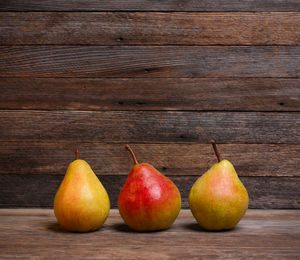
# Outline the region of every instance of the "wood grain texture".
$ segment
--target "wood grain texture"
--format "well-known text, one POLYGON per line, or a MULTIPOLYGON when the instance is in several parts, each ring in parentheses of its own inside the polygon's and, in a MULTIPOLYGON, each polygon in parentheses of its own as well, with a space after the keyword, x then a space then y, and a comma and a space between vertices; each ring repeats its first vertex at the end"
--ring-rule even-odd
POLYGON ((68 142, 74 145, 84 142, 92 143, 98 142, 103 143, 209 143, 210 139, 214 139, 219 143, 277 143, 296 144, 300 142, 300 113, 295 112, 283 113, 251 112, 200 112, 150 111, 100 111, 96 112, 78 111, 20 111, 13 110, 0 112, 0 141, 29 142, 50 142, 63 143, 68 142))
POLYGON ((99 46, 0 46, 0 77, 152 77, 213 77, 217 78, 226 77, 300 77, 300 46, 249 46, 234 46, 228 47, 218 46, 99 46))
POLYGON ((70 0, 66 1, 52 0, 2 0, 0 3, 0 11, 41 11, 39 10, 47 11, 111 11, 109 10, 117 11, 121 10, 126 11, 300 11, 299 3, 298 0, 267 0, 263 1, 259 0, 246 0, 242 1, 236 0, 191 0, 181 1, 167 0, 163 1, 159 0, 154 0, 150 1, 144 0, 143 1, 137 0, 108 1, 98 0, 70 0))
POLYGON ((102 12, 98 13, 92 12, 26 12, 22 13, 10 12, 0 13, 0 44, 5 45, 47 44, 70 45, 84 44, 89 45, 209 45, 300 45, 300 13, 229 13, 167 13, 126 12, 102 12))
MULTIPOLYGON (((187 208, 188 191, 198 176, 216 161, 208 140, 215 139, 225 157, 232 161, 250 193, 250 208, 300 208, 299 176, 300 128, 300 9, 299 0, 225 0, 149 1, 41 0, 1 0, 0 8, 0 207, 52 207, 53 198, 69 162, 73 160, 73 149, 79 148, 83 159, 89 162, 108 190, 113 207, 117 207, 117 197, 131 166, 131 161, 123 146, 131 142, 140 160, 152 163, 163 173, 171 177, 182 192, 183 207, 187 208)), ((188 259, 199 258, 199 251, 212 258, 221 253, 229 258, 264 257, 266 253, 270 258, 299 257, 299 234, 293 228, 283 243, 282 229, 271 234, 267 225, 261 225, 270 235, 230 241, 230 246, 237 244, 243 251, 232 251, 231 247, 219 247, 225 243, 213 240, 215 246, 200 250, 197 246, 183 248, 190 253, 188 259)), ((38 246, 31 246, 30 241, 10 236, 3 248, 1 243, 0 258, 13 257, 16 248, 25 256, 41 255, 47 251, 38 246), (33 249, 29 255, 28 247, 33 249)), ((155 259, 168 258, 184 259, 181 248, 173 245, 158 237, 153 248, 142 251, 141 258, 147 259, 151 253, 155 259)), ((120 251, 113 250, 112 242, 105 242, 111 259, 126 255, 132 259, 136 258, 132 249, 146 248, 140 243, 129 249, 120 243, 125 237, 118 237, 115 241, 120 251)), ((65 249, 49 239, 59 253, 65 249)), ((74 245, 82 245, 82 241, 75 241, 74 245)), ((190 237, 199 244, 198 237, 190 237)), ((36 242, 40 235, 33 236, 36 242)), ((71 258, 64 254, 61 258, 71 258)), ((145 236, 141 241, 148 242, 145 236)), ((107 259, 105 252, 101 257, 107 259)))
MULTIPOLYGON (((52 207, 55 194, 63 178, 63 175, 33 175, 29 174, 23 175, 18 175, 12 174, 6 175, 0 174, 0 207, 4 208, 9 207, 52 207)), ((244 184, 249 194, 250 201, 249 208, 282 209, 300 209, 300 192, 299 188, 300 182, 300 177, 241 177, 240 179, 244 184)), ((100 175, 99 178, 108 192, 112 208, 116 208, 119 193, 126 180, 126 176, 122 175, 118 176, 114 175, 100 175)), ((182 199, 182 208, 188 208, 188 197, 189 191, 195 181, 197 180, 198 176, 169 176, 177 186, 181 193, 182 199)))
POLYGON ((0 225, 1 259, 21 258, 48 258, 52 255, 59 259, 64 258, 80 259, 84 258, 101 259, 175 259, 213 259, 220 258, 224 259, 245 258, 297 259, 300 253, 299 247, 300 239, 300 216, 299 211, 283 210, 248 210, 243 218, 235 229, 227 232, 205 232, 199 228, 189 210, 182 210, 177 219, 170 229, 160 232, 142 233, 132 232, 124 223, 117 210, 111 210, 110 215, 99 231, 84 234, 68 233, 61 229, 56 220, 52 210, 42 209, 0 209, 0 225), (235 247, 233 251, 232 247, 233 243, 235 247))
MULTIPOLYGON (((0 151, 0 174, 18 174, 55 175, 57 174, 64 175, 69 163, 75 159, 74 154, 75 147, 79 149, 80 157, 88 162, 96 174, 107 175, 127 175, 132 167, 133 163, 128 151, 126 151, 123 144, 119 144, 79 143, 75 144, 69 143, 60 144, 56 143, 47 143, 31 142, 27 143, 19 142, 1 142, 0 151)), ((295 176, 300 177, 300 145, 244 144, 220 144, 218 146, 222 156, 233 163, 239 176, 295 176)), ((132 146, 140 162, 147 162, 153 165, 164 174, 171 175, 192 175, 199 176, 203 173, 216 162, 216 157, 210 144, 134 144, 132 146)))
POLYGON ((201 111, 205 110, 256 111, 300 111, 300 79, 254 78, 227 78, 222 80, 209 78, 121 78, 114 79, 100 78, 91 79, 86 78, 2 78, 0 82, 0 109, 23 109, 64 110, 194 110, 201 111))

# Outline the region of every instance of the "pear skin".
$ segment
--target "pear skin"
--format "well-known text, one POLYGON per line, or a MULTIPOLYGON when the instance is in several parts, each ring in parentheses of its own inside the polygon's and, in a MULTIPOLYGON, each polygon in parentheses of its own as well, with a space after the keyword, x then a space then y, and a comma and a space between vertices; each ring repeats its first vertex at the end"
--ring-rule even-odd
POLYGON ((78 159, 78 151, 76 151, 76 160, 70 163, 64 178, 55 196, 54 203, 54 213, 60 225, 65 229, 69 231, 80 232, 85 232, 94 231, 100 228, 105 221, 109 213, 110 207, 110 203, 108 195, 105 189, 87 162, 83 160, 78 159))
POLYGON ((249 197, 246 189, 240 180, 232 164, 227 160, 222 160, 217 150, 214 142, 212 142, 219 162, 215 164, 194 183, 189 194, 189 205, 193 215, 201 227, 207 230, 225 230, 234 228, 244 215, 248 207, 249 197))
POLYGON ((126 181, 119 195, 118 206, 120 214, 126 224, 132 229, 138 231, 150 231, 167 229, 173 224, 179 213, 181 206, 181 198, 179 190, 171 180, 162 174, 149 164, 145 163, 138 163, 134 154, 130 147, 126 145, 126 147, 131 153, 134 160, 135 164, 128 176, 126 181))

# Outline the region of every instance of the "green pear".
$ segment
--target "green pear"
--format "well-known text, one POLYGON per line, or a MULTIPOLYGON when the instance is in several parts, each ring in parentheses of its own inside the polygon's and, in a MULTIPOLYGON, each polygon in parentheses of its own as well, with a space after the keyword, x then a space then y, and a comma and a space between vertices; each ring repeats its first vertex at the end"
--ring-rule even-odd
POLYGON ((244 215, 248 207, 249 200, 247 191, 246 189, 240 180, 232 164, 227 160, 222 160, 214 141, 211 141, 216 155, 218 159, 218 163, 215 164, 195 182, 190 191, 189 196, 189 205, 193 215, 201 227, 207 230, 225 230, 234 228, 244 215))
POLYGON ((100 228, 107 218, 110 208, 110 203, 108 195, 105 189, 87 162, 78 158, 78 150, 75 150, 76 158, 69 166, 62 182, 56 194, 54 201, 54 213, 60 225, 65 229, 70 231, 81 232, 95 231, 100 228))

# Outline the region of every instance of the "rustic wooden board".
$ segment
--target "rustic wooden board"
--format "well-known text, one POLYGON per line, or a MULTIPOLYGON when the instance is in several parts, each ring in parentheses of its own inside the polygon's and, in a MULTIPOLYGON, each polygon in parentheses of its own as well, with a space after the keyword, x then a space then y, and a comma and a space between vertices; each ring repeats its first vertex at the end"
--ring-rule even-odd
POLYGON ((56 220, 52 210, 44 209, 0 209, 0 242, 1 250, 0 255, 1 259, 21 258, 48 258, 53 255, 57 258, 65 258, 122 259, 213 259, 220 258, 224 259, 245 258, 297 259, 300 253, 299 247, 300 239, 300 216, 299 211, 291 210, 248 210, 243 218, 235 229, 227 232, 205 232, 199 228, 189 210, 182 210, 177 219, 170 229, 160 232, 140 233, 132 232, 124 223, 117 210, 111 210, 109 217, 99 231, 84 234, 68 233, 61 229, 56 220), (232 245, 236 246, 232 250, 232 245))
POLYGON ((219 143, 275 143, 298 144, 300 140, 300 113, 294 112, 285 113, 251 112, 193 112, 187 111, 183 112, 173 111, 99 111, 95 112, 79 111, 22 111, 13 110, 0 112, 0 141, 52 142, 61 143, 69 142, 74 145, 84 142, 91 143, 99 142, 104 143, 188 143, 208 143, 213 138, 219 143))
POLYGON ((15 78, 2 78, 0 82, 0 109, 23 109, 64 110, 199 110, 257 111, 300 111, 300 79, 264 78, 226 78, 222 79, 204 78, 121 78, 114 79, 98 78, 15 78))
MULTIPOLYGON (((51 207, 54 195, 68 164, 73 158, 74 147, 79 148, 84 159, 88 161, 108 189, 114 208, 121 187, 131 166, 131 161, 123 146, 127 143, 132 143, 139 158, 154 164, 161 171, 172 178, 183 193, 183 207, 187 207, 187 194, 192 184, 215 160, 208 140, 216 139, 224 156, 232 161, 250 193, 252 208, 300 208, 299 180, 300 117, 300 45, 300 9, 299 0, 258 0, 148 1, 116 1, 72 0, 68 1, 4 0, 0 2, 0 168, 0 207, 51 207)), ((223 249, 222 253, 230 258, 254 255, 262 259, 265 248, 261 254, 253 248, 243 255, 229 248, 223 249)), ((269 250, 274 244, 273 240, 268 247, 269 256, 283 258, 283 251, 269 250)), ((284 247, 284 252, 296 258, 300 255, 298 246, 297 251, 284 247)), ((183 258, 176 247, 172 254, 164 254, 165 258, 183 258)), ((204 253, 214 257, 219 252, 209 247, 204 253)), ((151 251, 157 252, 169 244, 161 244, 151 251)), ((135 256, 124 247, 123 255, 135 256)), ((198 256, 192 248, 191 258, 198 256)), ((21 247, 20 252, 26 253, 26 247, 21 247)), ((12 256, 12 248, 5 256, 12 256)), ((267 240, 265 235, 260 244, 267 240)), ((150 250, 143 257, 148 258, 150 250)), ((153 258, 163 258, 158 254, 153 258)))
POLYGON ((124 12, 102 12, 98 13, 92 12, 26 12, 22 13, 10 12, 0 13, 0 44, 5 45, 50 44, 76 45, 80 44, 95 45, 164 45, 168 44, 175 45, 214 45, 218 44, 225 45, 300 45, 300 13, 229 13, 170 13, 166 13, 124 12))
POLYGON ((237 0, 191 0, 181 1, 167 0, 163 1, 159 0, 154 0, 150 1, 144 0, 123 0, 119 1, 87 0, 67 0, 69 1, 51 0, 2 0, 0 3, 0 10, 5 11, 37 11, 41 10, 52 11, 106 11, 114 10, 133 11, 300 11, 299 2, 298 0, 245 0, 241 1, 237 0))
MULTIPOLYGON (((19 142, 1 142, 0 151, 0 174, 57 174, 64 175, 68 164, 75 159, 74 154, 75 147, 79 149, 80 157, 88 162, 96 174, 107 175, 124 175, 128 174, 133 164, 131 157, 122 144, 77 143, 76 145, 71 143, 47 143, 31 142, 27 143, 19 142)), ((296 176, 300 177, 300 145, 244 144, 220 144, 218 147, 223 157, 231 161, 234 165, 239 176, 296 176)), ((210 144, 134 144, 132 146, 140 162, 146 162, 150 163, 163 173, 169 175, 192 175, 199 176, 217 161, 210 144)))
MULTIPOLYGON (((7 174, 9 175, 0 174, 0 207, 52 207, 55 194, 63 177, 62 175, 33 175, 29 174, 23 175, 7 174)), ((248 191, 250 199, 249 208, 255 208, 300 209, 300 177, 240 177, 248 191)), ((101 175, 99 178, 107 190, 110 198, 112 208, 116 208, 119 193, 126 180, 126 175, 117 175, 101 175)), ((182 198, 182 208, 188 208, 188 204, 187 200, 189 191, 195 181, 197 180, 198 176, 169 176, 179 188, 182 198)))
POLYGON ((300 46, 233 46, 229 47, 219 46, 1 46, 0 51, 0 77, 218 77, 300 77, 300 46))

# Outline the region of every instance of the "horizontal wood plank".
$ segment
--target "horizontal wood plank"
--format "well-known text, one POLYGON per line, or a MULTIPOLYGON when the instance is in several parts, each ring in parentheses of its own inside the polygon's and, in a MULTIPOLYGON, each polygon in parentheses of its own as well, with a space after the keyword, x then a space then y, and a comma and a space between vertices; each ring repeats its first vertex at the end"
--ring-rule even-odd
POLYGON ((117 210, 111 210, 108 218, 100 230, 91 233, 77 234, 64 231, 57 223, 52 209, 0 209, 0 240, 6 242, 1 244, 0 258, 4 259, 19 258, 47 258, 51 255, 55 255, 55 258, 85 258, 102 259, 147 259, 151 258, 160 259, 214 259, 218 258, 227 259, 237 258, 242 259, 248 258, 295 259, 299 257, 299 241, 300 215, 298 210, 248 210, 235 229, 225 232, 204 232, 195 222, 190 210, 182 210, 175 222, 169 229, 161 232, 133 232, 125 225, 117 210), (235 247, 233 251, 232 247, 233 243, 235 247))
MULTIPOLYGON (((283 219, 287 221, 290 220, 299 220, 300 211, 296 210, 282 209, 283 210, 273 209, 264 210, 260 209, 248 209, 242 220, 248 220, 252 219, 259 220, 267 219, 272 221, 275 220, 283 219)), ((22 217, 20 216, 29 217, 50 217, 55 216, 53 209, 41 208, 0 208, 0 218, 13 217, 22 217)), ((177 217, 180 219, 189 219, 192 215, 191 211, 187 209, 182 209, 177 217)), ((120 217, 118 209, 111 209, 110 211, 109 218, 115 219, 120 217)), ((266 232, 263 230, 258 230, 261 232, 266 232)), ((271 230, 266 230, 267 232, 271 230)), ((11 222, 11 220, 8 221, 11 222)), ((292 230, 295 231, 297 230, 292 230)))
MULTIPOLYGON (((128 174, 133 164, 131 157, 122 144, 77 143, 76 144, 41 143, 31 142, 27 143, 19 142, 15 143, 7 142, 1 142, 0 149, 0 174, 33 174, 40 175, 57 174, 64 175, 68 164, 75 159, 74 154, 75 148, 79 149, 80 157, 88 162, 96 174, 107 175, 124 175, 128 174)), ((220 144, 218 146, 222 156, 233 163, 239 176, 296 176, 300 177, 300 145, 241 144, 220 144)), ((199 176, 217 161, 210 144, 134 144, 132 146, 140 162, 147 162, 153 165, 164 174, 171 175, 192 175, 199 176)))
POLYGON ((295 144, 300 143, 300 113, 296 112, 283 113, 253 112, 193 112, 187 111, 183 112, 167 111, 100 111, 96 112, 78 111, 0 111, 0 141, 52 142, 61 143, 69 142, 75 145, 82 142, 93 143, 97 142, 104 143, 207 143, 213 138, 219 143, 278 143, 295 144))
POLYGON ((231 78, 222 79, 202 78, 121 78, 114 79, 100 78, 91 79, 87 78, 2 78, 0 82, 0 109, 82 110, 196 110, 201 111, 205 110, 256 111, 300 111, 300 79, 254 78, 241 78, 237 79, 231 78))
POLYGON ((222 13, 170 13, 166 13, 124 12, 73 12, 69 13, 63 12, 26 12, 22 13, 10 12, 0 13, 0 44, 5 45, 47 44, 68 45, 75 45, 79 44, 94 45, 209 45, 300 45, 300 13, 222 13))
POLYGON ((219 46, 100 46, 1 46, 0 51, 0 77, 152 77, 248 77, 300 77, 300 46, 233 46, 229 47, 219 46))
POLYGON ((167 0, 163 1, 159 0, 154 0, 150 1, 144 0, 143 1, 137 0, 107 1, 99 0, 100 1, 90 0, 70 0, 66 1, 54 0, 2 0, 0 3, 0 11, 41 11, 39 10, 47 11, 108 11, 112 10, 133 11, 300 11, 299 3, 298 0, 267 0, 263 1, 259 0, 245 0, 241 1, 237 0, 200 0, 202 1, 195 0, 179 1, 167 0))
POLYGON ((175 222, 169 229, 162 232, 152 232, 140 233, 131 231, 124 223, 117 210, 111 210, 108 218, 99 231, 83 234, 66 233, 58 224, 52 209, 0 209, 0 240, 6 242, 1 244, 0 258, 9 258, 49 258, 49 255, 53 255, 57 258, 85 258, 106 259, 147 259, 151 258, 160 259, 214 259, 218 258, 227 259, 237 258, 242 259, 246 258, 297 259, 299 255, 299 240, 300 215, 298 210, 248 210, 235 229, 225 232, 204 232, 195 222, 190 210, 182 210, 175 222), (235 247, 233 251, 232 247, 233 243, 235 247))
MULTIPOLYGON (((7 175, 0 175, 0 207, 52 207, 55 194, 63 177, 62 175, 18 175, 11 174, 7 175)), ((300 188, 299 190, 300 181, 300 177, 240 177, 249 193, 250 201, 249 208, 271 208, 300 209, 300 188)), ((118 196, 121 189, 124 184, 126 179, 126 175, 114 176, 112 175, 108 176, 102 175, 98 177, 108 192, 110 199, 112 208, 116 208, 118 196)), ((198 176, 169 176, 179 188, 182 198, 182 208, 188 208, 188 202, 187 200, 189 191, 195 181, 197 180, 198 176)))

